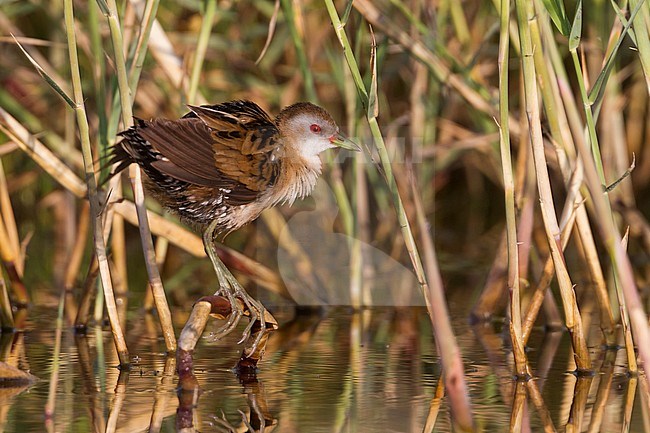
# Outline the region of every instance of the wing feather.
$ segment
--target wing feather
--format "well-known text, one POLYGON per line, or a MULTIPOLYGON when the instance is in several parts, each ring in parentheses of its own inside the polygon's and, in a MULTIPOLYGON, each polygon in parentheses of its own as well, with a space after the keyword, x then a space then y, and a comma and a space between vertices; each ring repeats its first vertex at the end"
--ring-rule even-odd
POLYGON ((281 158, 279 158, 282 144, 276 126, 268 116, 258 105, 248 101, 236 101, 212 106, 190 107, 192 111, 179 120, 156 119, 142 124, 137 130, 138 134, 149 143, 154 151, 159 155, 151 165, 162 173, 189 183, 228 191, 226 200, 233 204, 244 204, 253 200, 262 192, 274 184, 280 171, 281 158))

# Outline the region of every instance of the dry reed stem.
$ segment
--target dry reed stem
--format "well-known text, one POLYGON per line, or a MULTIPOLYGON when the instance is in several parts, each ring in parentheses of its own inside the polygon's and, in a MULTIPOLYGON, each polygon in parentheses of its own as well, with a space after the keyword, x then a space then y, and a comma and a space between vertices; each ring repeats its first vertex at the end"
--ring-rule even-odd
POLYGON ((495 256, 480 295, 473 308, 471 314, 472 321, 488 321, 493 315, 502 310, 506 302, 506 287, 503 283, 508 271, 508 252, 507 231, 505 228, 496 250, 495 256))
MULTIPOLYGON (((105 224, 106 227, 111 229, 112 235, 110 238, 112 261, 114 265, 114 274, 116 295, 123 296, 128 293, 128 280, 127 257, 124 219, 118 214, 111 212, 111 215, 106 215, 105 221, 110 220, 113 224, 105 224)), ((108 235, 105 230, 105 240, 108 235)))
MULTIPOLYGON (((149 283, 151 287, 167 351, 172 353, 176 348, 176 341, 169 307, 159 271, 156 265, 154 248, 148 221, 146 208, 144 204, 144 189, 142 183, 140 167, 133 164, 129 168, 129 177, 131 181, 139 224, 138 224, 146 267, 149 278, 149 283)), ((126 68, 126 64, 123 51, 123 43, 119 19, 115 0, 108 0, 108 13, 105 13, 109 25, 116 65, 123 124, 125 128, 132 126, 133 119, 132 112, 132 100, 126 68)))
POLYGON ((436 386, 434 395, 430 402, 429 409, 425 423, 422 432, 425 433, 433 433, 438 415, 440 410, 440 406, 445 393, 443 380, 439 380, 436 386))
MULTIPOLYGON (((7 235, 10 241, 11 248, 18 253, 21 251, 21 245, 13 209, 10 198, 2 160, 0 158, 0 216, 2 217, 7 235)), ((22 276, 24 272, 24 258, 20 253, 16 263, 17 270, 20 276, 22 276)))
POLYGON ((525 413, 526 403, 526 381, 516 381, 515 386, 514 393, 512 401, 510 422, 508 431, 511 433, 521 433, 523 428, 523 421, 525 413))
MULTIPOLYGON (((508 74, 509 62, 509 42, 508 25, 510 18, 510 0, 502 0, 500 9, 501 27, 498 58, 499 80, 499 120, 500 150, 503 180, 506 221, 508 269, 507 280, 507 285, 510 296, 510 323, 509 327, 515 361, 515 374, 521 378, 530 378, 522 335, 520 291, 519 262, 515 200, 515 188, 511 157, 508 92, 509 84, 508 74)), ((521 392, 525 395, 525 390, 521 392)))
MULTIPOLYGON (((181 361, 188 354, 191 356, 200 338, 204 331, 210 316, 225 320, 232 312, 232 306, 227 298, 215 294, 215 295, 202 297, 193 306, 192 311, 179 337, 178 341, 177 362, 180 376, 187 372, 182 371, 185 367, 181 361)), ((255 365, 264 353, 269 332, 278 328, 277 320, 265 309, 266 329, 256 329, 253 327, 249 341, 254 341, 257 332, 262 332, 265 334, 258 345, 256 351, 251 353, 245 348, 240 362, 253 362, 255 365)), ((250 315, 250 312, 244 302, 240 299, 236 297, 236 301, 243 310, 245 315, 250 315)), ((242 365, 247 367, 250 365, 242 365)))
POLYGON ((79 329, 79 330, 87 328, 89 322, 92 297, 95 292, 96 294, 95 285, 96 280, 99 270, 98 263, 94 254, 91 257, 87 273, 82 286, 82 293, 77 310, 77 314, 74 323, 75 328, 79 329))
MULTIPOLYGON (((609 53, 606 65, 600 73, 596 84, 601 85, 600 89, 593 89, 588 95, 583 77, 583 70, 577 52, 577 46, 570 49, 582 99, 591 149, 587 149, 587 144, 582 140, 576 140, 578 145, 579 153, 584 163, 588 189, 593 200, 596 218, 598 222, 602 240, 606 247, 610 258, 614 265, 617 290, 622 290, 630 309, 631 322, 641 357, 645 363, 650 362, 650 332, 645 314, 639 298, 630 261, 621 243, 621 237, 615 225, 614 218, 607 193, 602 191, 605 181, 602 161, 595 126, 592 104, 599 106, 603 93, 603 85, 600 78, 607 79, 611 71, 613 55, 622 41, 622 34, 617 41, 616 47, 609 53)), ((640 2, 633 11, 633 15, 638 13, 640 2)), ((574 123, 580 123, 575 112, 574 117, 574 123)), ((628 22, 626 29, 630 27, 628 22)))
POLYGON ((569 419, 567 420, 566 429, 567 432, 583 432, 583 422, 585 417, 589 395, 589 390, 594 377, 578 376, 575 385, 569 419))
MULTIPOLYGON (((628 256, 621 243, 621 237, 614 223, 613 216, 607 194, 603 192, 603 182, 601 182, 593 155, 584 140, 576 139, 579 154, 584 164, 586 183, 594 205, 594 211, 602 241, 614 266, 618 281, 625 297, 629 311, 629 315, 635 341, 644 364, 650 365, 650 331, 647 320, 634 279, 634 273, 628 256)), ((586 111, 591 112, 590 107, 585 107, 586 111)))
MULTIPOLYGON (((620 315, 623 332, 624 335, 625 347, 628 363, 628 370, 630 374, 637 374, 638 370, 634 345, 633 338, 630 327, 630 323, 625 299, 620 290, 616 290, 619 305, 620 315)), ((629 227, 624 234, 622 241, 623 248, 627 251, 629 232, 629 227)))
MULTIPOLYGON (((632 414, 635 403, 636 391, 637 389, 639 378, 633 375, 629 380, 625 393, 623 412, 623 427, 622 431, 628 431, 631 424, 632 414)), ((643 415, 644 421, 648 420, 649 415, 648 412, 648 405, 650 402, 650 397, 647 391, 647 381, 641 380, 641 389, 642 400, 641 410, 643 415)), ((648 423, 644 422, 647 430, 648 423)))
MULTIPOLYGON (((564 179, 567 187, 567 195, 564 205, 560 222, 561 234, 562 250, 566 249, 571 234, 576 220, 576 209, 584 209, 581 197, 578 190, 582 182, 582 172, 580 164, 574 173, 570 173, 566 170, 562 173, 572 177, 564 179)), ((543 302, 546 298, 547 290, 553 277, 554 265, 552 257, 548 256, 543 268, 542 274, 536 286, 526 312, 523 327, 523 339, 526 344, 543 302)), ((558 154, 558 158, 561 162, 560 166, 566 166, 566 159, 564 154, 561 150, 556 148, 558 154)))
POLYGON ((542 396, 536 380, 531 380, 525 383, 528 391, 528 395, 530 396, 530 400, 535 407, 541 420, 544 427, 544 432, 549 433, 555 433, 556 431, 551 415, 546 405, 542 396))
MULTIPOLYGON (((156 238, 155 248, 154 248, 156 255, 156 264, 159 270, 162 270, 166 259, 169 245, 169 240, 161 235, 156 238)), ((153 298, 153 292, 148 284, 147 290, 145 292, 145 298, 143 302, 143 308, 147 311, 151 311, 155 306, 153 298)))
POLYGON ((141 178, 141 169, 132 164, 129 171, 132 186, 134 194, 135 207, 138 219, 138 224, 146 267, 149 278, 149 284, 152 290, 154 301, 158 315, 167 351, 172 352, 176 350, 176 340, 170 311, 159 270, 157 266, 151 231, 147 217, 147 211, 144 202, 144 191, 141 178))
POLYGON ((613 364, 615 361, 615 356, 613 351, 608 351, 605 355, 604 367, 600 369, 599 374, 598 389, 594 403, 587 432, 590 433, 596 433, 602 431, 603 420, 605 416, 608 404, 608 400, 611 393, 614 374, 613 373, 613 364))
POLYGON ((47 172, 54 179, 77 197, 85 197, 87 188, 83 181, 69 168, 51 151, 37 138, 33 135, 25 128, 12 116, 2 108, 0 106, 0 130, 13 140, 19 147, 24 152, 37 164, 47 172))
MULTIPOLYGON (((535 66, 542 84, 540 88, 546 114, 560 163, 560 170, 566 184, 568 185, 576 156, 575 145, 571 135, 566 111, 560 102, 561 100, 556 69, 552 67, 552 59, 548 59, 548 50, 539 49, 534 51, 534 58, 535 66)), ((615 344, 614 322, 606 286, 598 255, 586 211, 583 205, 579 205, 576 210, 578 214, 576 222, 580 241, 587 259, 587 264, 590 271, 600 309, 600 322, 607 345, 615 344)), ((539 27, 539 21, 536 17, 531 23, 531 35, 534 46, 543 47, 543 43, 539 27)), ((544 18, 542 22, 548 21, 543 7, 536 3, 538 13, 544 18)), ((578 195, 575 203, 582 203, 582 196, 578 195)))
POLYGON ((556 274, 560 288, 560 292, 564 306, 566 324, 571 335, 576 363, 579 370, 591 370, 591 364, 588 350, 584 336, 580 315, 576 301, 575 294, 562 253, 560 232, 555 211, 544 149, 541 125, 535 67, 533 57, 533 49, 529 23, 534 18, 532 5, 520 0, 516 0, 516 6, 520 40, 522 65, 524 78, 526 113, 530 127, 531 142, 533 147, 533 157, 537 179, 541 211, 547 238, 554 264, 556 274))
POLYGON ((26 305, 29 303, 29 296, 27 291, 18 272, 16 263, 19 260, 17 252, 11 248, 11 243, 4 224, 4 220, 0 213, 0 257, 11 282, 11 287, 16 300, 19 304, 26 305))
POLYGON ((156 386, 154 397, 153 407, 148 432, 151 433, 157 433, 161 431, 162 424, 166 414, 166 410, 168 406, 170 399, 173 398, 170 394, 169 389, 171 388, 170 383, 174 379, 176 367, 176 360, 175 356, 167 356, 163 370, 160 379, 160 381, 156 386))
POLYGON ((60 294, 58 310, 58 314, 56 322, 54 347, 52 357, 52 369, 49 383, 48 396, 44 411, 45 421, 46 425, 52 427, 55 408, 58 380, 60 363, 61 361, 60 356, 63 322, 63 316, 65 301, 65 289, 63 289, 60 294))
POLYGON ((5 329, 9 330, 13 330, 15 326, 11 304, 4 276, 0 272, 0 331, 5 329))
MULTIPOLYGON (((420 280, 434 330, 436 344, 441 355, 443 364, 443 377, 451 405, 455 425, 461 430, 473 430, 473 424, 469 400, 464 379, 464 371, 459 348, 456 342, 450 322, 445 299, 442 280, 428 226, 424 213, 416 211, 417 223, 420 229, 424 250, 424 267, 428 281, 420 280)), ((401 227, 409 230, 404 237, 413 241, 408 222, 401 222, 401 227)), ((412 254, 415 250, 408 250, 416 265, 422 266, 419 257, 412 254)), ((404 212, 400 202, 397 207, 399 211, 404 212)))
POLYGON ((69 257, 64 276, 64 288, 67 290, 71 290, 75 283, 76 278, 79 273, 86 245, 88 230, 90 223, 90 211, 89 204, 85 201, 81 203, 81 209, 79 212, 75 242, 69 257))

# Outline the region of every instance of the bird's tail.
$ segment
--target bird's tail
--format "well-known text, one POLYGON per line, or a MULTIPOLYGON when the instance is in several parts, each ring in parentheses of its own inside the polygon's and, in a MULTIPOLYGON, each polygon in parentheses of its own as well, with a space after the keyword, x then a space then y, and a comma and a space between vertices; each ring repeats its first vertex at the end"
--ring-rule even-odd
POLYGON ((143 140, 138 133, 137 129, 145 126, 145 122, 138 118, 134 117, 134 125, 126 130, 119 133, 118 136, 122 136, 122 140, 113 145, 106 156, 107 160, 101 167, 101 171, 108 167, 113 167, 106 177, 100 181, 99 186, 103 186, 112 178, 127 168, 130 164, 138 162, 133 148, 134 144, 143 140))

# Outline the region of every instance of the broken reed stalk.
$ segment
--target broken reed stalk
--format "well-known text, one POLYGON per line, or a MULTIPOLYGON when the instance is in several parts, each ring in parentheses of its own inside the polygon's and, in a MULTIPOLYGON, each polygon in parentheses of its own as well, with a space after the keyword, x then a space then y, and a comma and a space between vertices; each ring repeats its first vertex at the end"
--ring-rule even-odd
POLYGON ((521 51, 521 60, 523 72, 526 112, 530 128, 530 135, 538 187, 542 217, 547 238, 552 257, 564 307, 566 324, 571 336, 575 359, 578 370, 585 371, 591 370, 591 363, 587 346, 582 327, 582 320, 579 312, 573 287, 564 259, 561 247, 560 231, 555 212, 542 135, 535 65, 533 57, 534 53, 530 28, 530 21, 534 16, 531 3, 521 0, 516 0, 517 21, 519 26, 519 35, 521 51))
POLYGON ((522 337, 521 312, 517 231, 515 200, 515 189, 511 155, 509 119, 509 101, 508 97, 509 83, 509 40, 510 0, 501 0, 500 11, 500 33, 498 58, 499 80, 499 122, 500 150, 505 200, 505 206, 507 241, 508 271, 507 285, 510 296, 510 323, 509 327, 515 362, 515 373, 519 378, 526 379, 531 376, 527 364, 527 358, 522 337))
POLYGON ((394 205, 404 241, 427 306, 435 335, 435 340, 443 363, 443 378, 449 399, 455 425, 462 430, 473 430, 473 421, 460 352, 449 320, 443 286, 436 260, 431 260, 430 267, 424 269, 392 170, 392 163, 388 154, 378 122, 377 77, 375 58, 375 49, 373 45, 371 53, 372 80, 369 91, 365 88, 352 48, 345 32, 345 24, 341 22, 333 0, 326 0, 325 4, 348 66, 351 73, 363 106, 366 111, 366 116, 375 145, 378 151, 386 182, 394 205))
MULTIPOLYGON (((144 189, 142 184, 141 169, 133 163, 129 169, 129 175, 131 182, 138 216, 141 241, 150 285, 152 289, 154 299, 167 351, 172 353, 176 348, 176 341, 170 312, 159 271, 156 262, 155 253, 144 200, 144 189)), ((125 128, 131 127, 133 121, 132 108, 132 101, 123 49, 123 43, 117 8, 115 0, 108 0, 107 4, 108 8, 103 11, 108 21, 115 59, 123 123, 125 128)), ((104 1, 100 0, 100 4, 104 1)))
POLYGON ((74 103, 71 107, 76 113, 81 142, 86 180, 91 212, 91 217, 93 228, 95 252, 99 266, 99 271, 106 303, 106 307, 119 360, 121 366, 125 367, 130 364, 128 352, 121 325, 117 316, 117 307, 115 301, 103 234, 103 229, 100 203, 97 193, 97 184, 94 171, 88 120, 86 116, 83 92, 77 52, 77 45, 75 31, 74 13, 72 0, 64 0, 64 13, 73 88, 74 103))
MULTIPOLYGON (((183 391, 192 390, 197 387, 196 379, 193 374, 193 354, 195 347, 204 331, 210 315, 223 320, 232 313, 232 306, 227 298, 217 295, 211 295, 200 298, 194 305, 191 313, 178 339, 178 349, 176 353, 177 361, 177 371, 179 375, 179 386, 183 391)), ((277 322, 269 312, 265 310, 266 329, 253 326, 251 330, 251 336, 247 341, 251 343, 255 342, 260 331, 264 334, 253 353, 248 346, 244 348, 237 368, 255 368, 265 351, 270 332, 278 328, 277 322)), ((245 315, 251 315, 244 302, 237 298, 236 300, 244 310, 245 315)))

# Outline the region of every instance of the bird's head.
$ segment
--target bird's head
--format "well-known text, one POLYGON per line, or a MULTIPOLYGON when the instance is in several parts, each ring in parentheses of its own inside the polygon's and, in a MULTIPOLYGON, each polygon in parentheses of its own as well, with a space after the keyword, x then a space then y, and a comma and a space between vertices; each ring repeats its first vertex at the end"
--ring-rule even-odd
POLYGON ((285 142, 286 150, 293 152, 307 160, 317 159, 318 154, 325 150, 336 147, 352 150, 359 151, 360 147, 339 133, 339 129, 329 113, 321 107, 305 102, 300 102, 284 108, 276 118, 276 124, 285 142))

